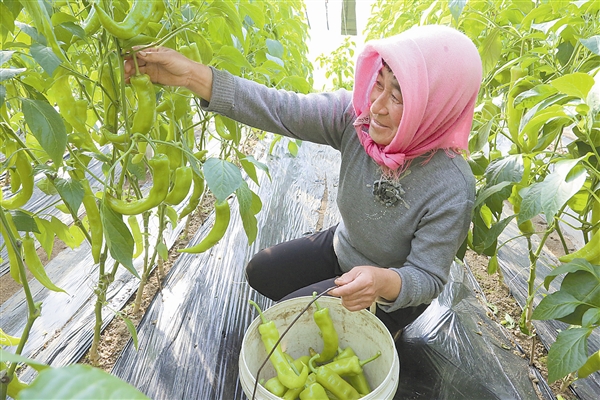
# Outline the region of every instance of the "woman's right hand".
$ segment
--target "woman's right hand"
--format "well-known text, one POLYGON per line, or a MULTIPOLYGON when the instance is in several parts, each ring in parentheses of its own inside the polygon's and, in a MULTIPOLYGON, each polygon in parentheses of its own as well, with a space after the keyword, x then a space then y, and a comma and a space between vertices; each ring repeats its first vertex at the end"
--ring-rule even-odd
POLYGON ((176 86, 188 88, 207 101, 210 100, 210 96, 212 88, 212 71, 205 65, 192 61, 173 49, 162 47, 154 47, 135 52, 134 55, 125 58, 125 76, 126 82, 135 72, 135 67, 133 56, 136 56, 138 67, 140 73, 149 75, 152 82, 168 86, 176 86))

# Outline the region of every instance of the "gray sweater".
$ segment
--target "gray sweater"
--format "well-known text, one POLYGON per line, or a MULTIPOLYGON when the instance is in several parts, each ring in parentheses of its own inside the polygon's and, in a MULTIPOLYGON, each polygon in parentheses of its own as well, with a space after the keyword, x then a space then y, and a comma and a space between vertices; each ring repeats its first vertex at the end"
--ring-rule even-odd
POLYGON ((466 236, 470 225, 475 193, 475 180, 467 163, 461 156, 449 157, 443 150, 437 151, 426 164, 423 159, 413 159, 408 172, 399 179, 401 198, 394 206, 385 206, 373 193, 374 182, 382 178, 382 170, 367 154, 359 141, 353 122, 357 119, 352 106, 352 93, 342 90, 331 93, 314 93, 306 95, 270 88, 232 75, 227 72, 213 69, 213 87, 210 103, 203 102, 204 110, 216 112, 255 128, 290 137, 331 146, 341 152, 340 178, 337 203, 342 219, 334 236, 334 248, 343 271, 348 271, 355 266, 366 265, 391 268, 400 275, 402 282, 400 294, 394 302, 380 304, 380 308, 389 312, 405 307, 428 303, 438 296, 447 281, 450 267, 456 253, 466 236))

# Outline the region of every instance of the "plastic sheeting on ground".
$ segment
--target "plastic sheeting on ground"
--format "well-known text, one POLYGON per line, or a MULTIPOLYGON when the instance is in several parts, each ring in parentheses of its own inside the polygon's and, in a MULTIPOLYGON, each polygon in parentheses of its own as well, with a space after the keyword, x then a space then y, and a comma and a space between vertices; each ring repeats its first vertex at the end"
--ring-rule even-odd
MULTIPOLYGON (((263 210, 257 216, 259 229, 257 241, 249 247, 238 215, 236 202, 232 201, 232 224, 224 239, 209 251, 196 255, 184 254, 176 261, 164 283, 163 291, 155 298, 138 327, 139 350, 135 350, 131 341, 123 351, 112 372, 135 386, 153 399, 245 399, 239 380, 238 358, 244 333, 255 316, 247 301, 252 297, 264 308, 273 304, 251 289, 244 279, 244 267, 251 256, 261 249, 315 230, 321 223, 324 229, 340 220, 335 204, 339 163, 339 155, 329 148, 304 142, 296 158, 281 154, 260 160, 268 164, 272 180, 262 175, 259 187, 251 186, 263 199, 263 210), (324 216, 318 212, 325 209, 324 216)), ((537 399, 529 374, 534 374, 504 335, 503 327, 485 318, 486 308, 475 296, 476 283, 468 271, 453 268, 452 280, 436 303, 406 330, 400 346, 402 351, 399 393, 403 399, 537 399)), ((550 390, 541 379, 538 388, 545 398, 552 398, 550 390)), ((199 241, 206 232, 202 230, 190 244, 199 241)))
MULTIPOLYGON (((527 290, 527 281, 529 277, 530 264, 526 239, 522 237, 514 220, 504 231, 498 241, 502 243, 514 237, 516 238, 499 247, 498 254, 499 266, 504 277, 504 282, 509 288, 511 293, 523 309, 525 306, 528 295, 527 290)), ((543 280, 555 267, 561 264, 551 252, 543 249, 536 265, 536 274, 535 287, 538 288, 534 300, 535 307, 545 295, 560 289, 561 277, 554 280, 551 284, 547 292, 543 285, 543 280)), ((571 385, 571 389, 578 398, 586 400, 594 400, 600 398, 600 372, 596 372, 586 378, 577 380, 571 385)), ((558 332, 568 328, 567 324, 558 321, 551 320, 547 321, 533 321, 536 332, 544 346, 548 349, 556 339, 558 332)), ((595 329, 588 338, 588 350, 590 354, 600 349, 600 330, 595 329)), ((532 239, 534 246, 538 247, 539 239, 534 235, 532 239)))
MULTIPOLYGON (((54 258, 45 266, 46 272, 52 282, 68 293, 50 291, 34 279, 29 282, 34 301, 42 303, 41 316, 37 318, 30 332, 29 338, 23 350, 23 355, 57 367, 77 362, 90 348, 94 333, 96 296, 94 292, 98 276, 98 265, 93 262, 90 248, 87 242, 83 242, 81 246, 75 249, 65 249, 54 258)), ((121 265, 106 294, 106 306, 102 308, 103 328, 107 326, 114 316, 114 310, 121 310, 136 291, 140 281, 121 265)), ((16 336, 20 335, 27 321, 27 303, 22 289, 0 305, 0 324, 6 333, 16 336)), ((170 248, 183 228, 185 221, 173 229, 168 229, 163 232, 166 246, 170 248)), ((27 367, 20 378, 27 382, 35 378, 35 371, 27 367)), ((143 254, 134 261, 134 266, 141 276, 143 268, 143 254)), ((156 236, 158 229, 157 218, 151 218, 150 223, 151 235, 156 236)), ((114 263, 110 257, 106 261, 107 270, 114 263)))

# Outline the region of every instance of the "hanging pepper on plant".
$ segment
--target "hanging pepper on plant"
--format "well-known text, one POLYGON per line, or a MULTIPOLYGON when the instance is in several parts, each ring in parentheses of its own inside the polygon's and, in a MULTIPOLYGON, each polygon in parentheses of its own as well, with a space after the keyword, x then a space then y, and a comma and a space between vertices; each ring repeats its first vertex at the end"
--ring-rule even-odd
POLYGON ((130 131, 132 134, 139 133, 145 135, 150 131, 156 119, 156 96, 154 90, 154 86, 148 74, 138 74, 130 77, 130 82, 137 98, 138 104, 137 110, 134 116, 132 125, 130 131))
POLYGON ((278 380, 285 386, 290 389, 294 389, 303 387, 308 377, 308 367, 304 364, 300 375, 296 375, 282 350, 280 345, 275 346, 279 338, 279 333, 274 321, 267 320, 259 306, 253 301, 249 299, 249 304, 255 307, 259 314, 262 322, 259 326, 259 332, 267 353, 271 352, 275 347, 275 349, 269 358, 277 374, 278 380))
POLYGON ((196 210, 200 202, 202 195, 204 191, 204 179, 201 175, 194 173, 193 176, 193 189, 188 202, 184 208, 180 211, 179 218, 180 220, 189 214, 196 210))
POLYGON ((172 205, 176 205, 181 203, 185 199, 189 192, 192 183, 193 177, 193 171, 191 167, 187 166, 177 167, 174 173, 175 177, 173 186, 165 199, 165 203, 172 205))
POLYGON ((29 200, 33 194, 34 184, 33 168, 27 156, 24 151, 18 151, 15 155, 15 173, 18 174, 21 185, 21 190, 11 197, 5 200, 2 199, 2 193, 0 190, 0 206, 6 209, 11 210, 19 208, 25 205, 29 200))
POLYGON ((148 0, 136 0, 124 20, 120 22, 114 20, 96 3, 92 4, 102 26, 111 34, 116 37, 124 40, 133 38, 142 32, 154 16, 158 1, 148 0))
POLYGON ((153 185, 148 194, 145 198, 140 199, 129 202, 125 200, 115 198, 107 193, 106 198, 108 204, 115 212, 125 215, 136 215, 149 210, 157 206, 164 201, 168 193, 170 181, 169 166, 169 159, 164 154, 158 154, 148 161, 152 171, 153 181, 153 185))
POLYGON ((219 202, 218 200, 215 204, 215 221, 213 226, 206 237, 199 243, 191 247, 183 249, 178 249, 178 252, 193 253, 201 253, 211 248, 224 236, 230 221, 230 207, 228 201, 226 200, 219 202))

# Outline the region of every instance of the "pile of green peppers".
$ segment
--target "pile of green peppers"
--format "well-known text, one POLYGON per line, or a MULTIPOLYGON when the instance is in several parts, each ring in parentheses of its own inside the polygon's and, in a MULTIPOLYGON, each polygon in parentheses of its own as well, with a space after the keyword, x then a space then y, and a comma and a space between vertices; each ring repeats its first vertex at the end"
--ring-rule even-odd
MULTIPOLYGON (((363 366, 379 357, 381 353, 379 352, 369 359, 360 360, 356 355, 351 347, 340 349, 338 335, 330 315, 328 308, 322 308, 315 299, 316 310, 312 317, 319 328, 323 343, 323 348, 319 354, 310 347, 309 354, 295 359, 281 349, 278 345, 269 358, 275 370, 277 375, 261 383, 266 390, 285 400, 327 400, 331 399, 348 400, 358 399, 368 394, 372 391, 363 371, 363 366)), ((266 319, 258 305, 250 299, 249 303, 257 309, 262 322, 259 326, 259 331, 267 353, 271 352, 280 336, 274 322, 266 319)))

